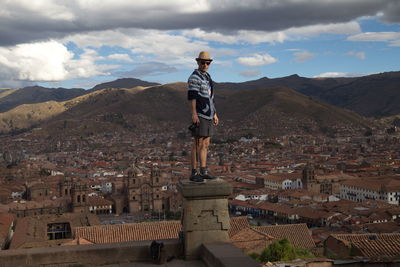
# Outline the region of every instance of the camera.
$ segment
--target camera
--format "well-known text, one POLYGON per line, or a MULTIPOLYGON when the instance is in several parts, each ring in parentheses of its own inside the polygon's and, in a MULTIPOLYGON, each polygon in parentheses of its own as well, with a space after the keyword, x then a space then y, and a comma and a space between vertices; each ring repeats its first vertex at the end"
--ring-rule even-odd
POLYGON ((198 124, 196 123, 192 123, 188 128, 191 132, 195 131, 195 130, 198 126, 198 124))

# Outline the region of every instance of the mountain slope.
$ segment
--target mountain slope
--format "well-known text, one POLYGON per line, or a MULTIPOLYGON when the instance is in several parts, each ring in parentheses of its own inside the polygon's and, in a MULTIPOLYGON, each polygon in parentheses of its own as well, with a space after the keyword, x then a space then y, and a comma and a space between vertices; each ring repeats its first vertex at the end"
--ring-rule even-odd
POLYGON ((400 114, 400 72, 390 72, 388 73, 384 73, 362 77, 355 80, 350 83, 332 88, 320 95, 320 98, 331 104, 350 109, 364 116, 373 117, 382 117, 400 114))
MULTIPOLYGON (((42 135, 57 135, 61 133, 65 135, 91 135, 97 133, 116 132, 159 133, 168 129, 172 133, 185 130, 190 122, 189 105, 187 99, 187 87, 185 83, 174 83, 150 87, 144 89, 140 87, 131 89, 104 89, 67 101, 62 104, 65 110, 50 118, 40 126, 43 130, 42 135)), ((223 89, 217 93, 217 109, 222 124, 218 129, 217 134, 224 136, 238 136, 249 133, 267 136, 276 136, 288 134, 325 134, 332 135, 339 130, 352 128, 362 130, 374 123, 354 113, 322 102, 303 95, 287 88, 277 87, 273 88, 263 88, 232 92, 225 94, 223 89)))
POLYGON ((94 91, 107 88, 132 88, 140 86, 146 87, 151 86, 159 85, 158 83, 154 83, 132 78, 121 78, 123 79, 118 79, 114 81, 99 84, 95 86, 90 90, 88 91, 94 91))
POLYGON ((17 131, 23 129, 29 128, 39 124, 47 120, 52 117, 57 115, 65 111, 66 109, 63 103, 58 102, 54 101, 49 101, 47 102, 31 104, 24 104, 14 108, 6 112, 0 114, 0 133, 6 133, 12 131, 17 131))
POLYGON ((356 78, 327 78, 323 79, 317 78, 318 79, 301 77, 297 75, 292 75, 284 77, 271 79, 265 77, 257 80, 249 81, 241 83, 220 83, 216 84, 217 89, 242 90, 255 89, 260 88, 283 87, 289 88, 306 95, 318 96, 326 90, 341 85, 349 83, 356 78))
POLYGON ((0 112, 4 112, 23 104, 29 104, 40 103, 48 101, 55 101, 60 102, 64 101, 99 90, 106 88, 131 88, 141 86, 145 87, 159 85, 156 83, 152 83, 136 79, 127 78, 125 79, 120 79, 110 82, 97 85, 90 90, 87 90, 79 88, 65 89, 67 88, 47 88, 39 86, 35 86, 18 89, 5 89, 0 91, 0 112))
POLYGON ((393 115, 400 114, 400 72, 387 72, 385 73, 377 74, 354 78, 306 78, 295 75, 274 79, 262 78, 258 80, 241 83, 220 83, 215 86, 219 89, 225 91, 250 90, 248 89, 264 88, 280 86, 289 88, 305 95, 315 97, 333 105, 346 108, 365 116, 378 118, 393 115))
POLYGON ((217 107, 225 118, 233 124, 238 124, 244 133, 245 131, 256 132, 263 132, 268 135, 275 135, 291 133, 333 133, 341 128, 352 127, 361 129, 371 124, 371 122, 353 112, 329 105, 321 101, 305 96, 290 89, 281 87, 273 88, 262 88, 237 92, 231 95, 217 107))
POLYGON ((46 88, 38 86, 34 86, 32 87, 27 87, 4 92, 0 96, 0 112, 4 112, 20 105, 25 104, 29 104, 40 103, 48 101, 63 101, 74 98, 81 95, 86 94, 86 90, 82 89, 76 89, 54 88, 46 88))

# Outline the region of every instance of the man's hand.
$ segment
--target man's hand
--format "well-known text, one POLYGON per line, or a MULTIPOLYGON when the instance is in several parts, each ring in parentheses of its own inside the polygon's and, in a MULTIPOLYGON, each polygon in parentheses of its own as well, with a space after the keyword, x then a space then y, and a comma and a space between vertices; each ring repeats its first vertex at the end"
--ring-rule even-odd
POLYGON ((217 115, 218 114, 214 114, 213 121, 214 121, 214 125, 217 126, 219 123, 219 119, 217 115))
POLYGON ((192 122, 196 124, 199 124, 200 122, 199 118, 197 114, 198 113, 193 113, 192 116, 192 122))

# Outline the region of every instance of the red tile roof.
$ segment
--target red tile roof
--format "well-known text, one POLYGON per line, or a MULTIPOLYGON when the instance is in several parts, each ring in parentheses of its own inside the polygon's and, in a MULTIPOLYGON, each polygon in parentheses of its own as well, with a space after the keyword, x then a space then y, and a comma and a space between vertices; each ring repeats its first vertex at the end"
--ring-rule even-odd
POLYGON ((385 256, 392 257, 400 255, 400 233, 372 234, 332 234, 331 236, 343 242, 348 245, 356 247, 362 254, 362 256, 371 257, 378 257, 385 256))
POLYGON ((94 243, 108 243, 119 242, 136 241, 149 240, 172 239, 178 238, 181 227, 181 221, 162 221, 160 222, 150 222, 136 223, 113 225, 102 225, 86 227, 76 227, 73 234, 74 238, 83 238, 94 243))
POLYGON ((249 251, 260 253, 265 248, 277 239, 269 235, 252 228, 247 228, 242 230, 234 235, 230 237, 230 241, 237 247, 244 250, 249 251))
POLYGON ((246 216, 240 216, 238 217, 232 217, 230 220, 230 224, 231 226, 228 233, 229 233, 230 238, 231 237, 239 232, 244 229, 249 228, 250 228, 250 225, 246 216))
POLYGON ((264 226, 252 227, 255 229, 263 233, 265 233, 277 239, 287 238, 293 246, 298 246, 309 249, 315 247, 315 244, 313 240, 309 230, 306 224, 288 224, 284 225, 264 226))
POLYGON ((104 197, 96 196, 92 196, 87 198, 87 204, 91 206, 108 206, 113 204, 113 202, 109 200, 102 198, 104 197))

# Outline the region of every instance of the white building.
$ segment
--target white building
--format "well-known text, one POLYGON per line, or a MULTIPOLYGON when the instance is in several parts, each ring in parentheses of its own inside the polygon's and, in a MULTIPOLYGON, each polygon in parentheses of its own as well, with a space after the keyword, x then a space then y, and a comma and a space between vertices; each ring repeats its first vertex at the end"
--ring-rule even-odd
POLYGON ((397 178, 386 177, 384 178, 360 178, 362 179, 344 181, 340 183, 340 198, 357 202, 362 202, 368 200, 376 200, 386 202, 386 203, 399 205, 400 195, 400 180, 397 178))
POLYGON ((301 189, 303 188, 302 179, 301 181, 302 175, 301 173, 286 173, 284 174, 279 174, 269 175, 262 177, 257 177, 257 183, 260 183, 260 180, 264 185, 264 187, 272 190, 297 189, 301 189))
POLYGON ((267 200, 268 198, 268 191, 265 189, 257 189, 255 190, 249 190, 240 192, 235 198, 237 200, 245 201, 248 200, 267 200))

